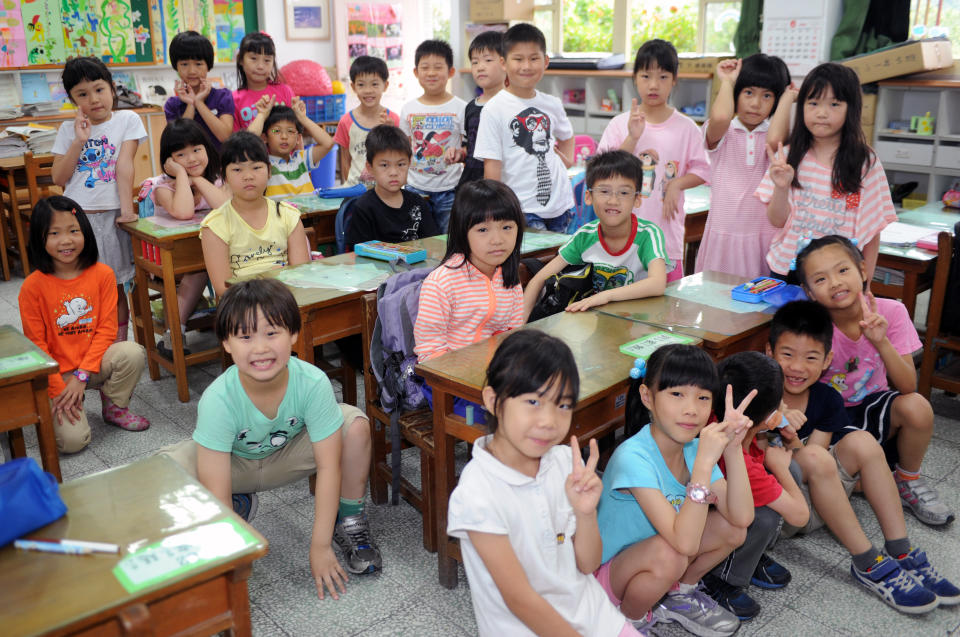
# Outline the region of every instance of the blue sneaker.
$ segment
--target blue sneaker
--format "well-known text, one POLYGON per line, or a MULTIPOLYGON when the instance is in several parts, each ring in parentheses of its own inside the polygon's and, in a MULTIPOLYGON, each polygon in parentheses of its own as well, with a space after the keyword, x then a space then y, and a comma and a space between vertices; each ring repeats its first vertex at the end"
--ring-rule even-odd
POLYGON ((771 558, 766 554, 762 554, 757 566, 751 578, 751 583, 754 585, 764 589, 777 589, 785 587, 791 580, 792 576, 789 570, 771 558))
POLYGON ((914 576, 926 589, 937 596, 941 605, 955 605, 960 603, 960 589, 939 574, 935 568, 930 564, 924 551, 914 548, 906 556, 896 559, 902 569, 914 576))
POLYGON ((851 574, 860 583, 873 592, 886 603, 901 612, 908 614, 920 614, 928 612, 937 607, 939 603, 937 595, 927 589, 910 573, 901 568, 897 561, 885 556, 878 556, 876 564, 866 571, 861 571, 851 564, 851 574))
POLYGON ((256 493, 249 494, 232 494, 232 504, 234 512, 249 523, 255 517, 258 507, 258 497, 256 493))

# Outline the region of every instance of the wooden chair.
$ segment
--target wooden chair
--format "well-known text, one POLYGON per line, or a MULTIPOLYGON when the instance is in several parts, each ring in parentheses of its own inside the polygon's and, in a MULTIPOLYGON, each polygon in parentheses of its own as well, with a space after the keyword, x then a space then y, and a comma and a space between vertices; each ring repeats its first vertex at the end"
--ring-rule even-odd
POLYGON ((30 216, 33 209, 41 199, 54 194, 62 194, 62 189, 53 183, 52 170, 54 159, 53 155, 46 155, 35 157, 31 152, 27 152, 24 156, 29 207, 20 206, 17 214, 12 215, 15 233, 23 271, 25 278, 30 272, 29 258, 27 246, 29 238, 27 234, 30 216))
MULTIPOLYGON (((366 412, 371 426, 372 449, 370 475, 371 498, 377 505, 387 502, 388 486, 392 479, 389 457, 391 450, 389 431, 390 415, 384 411, 379 402, 379 386, 373 373, 370 357, 370 343, 377 317, 377 296, 375 292, 362 296, 361 322, 364 363, 364 381, 366 401, 366 412)), ((404 413, 399 419, 401 438, 405 444, 417 447, 420 451, 421 467, 421 489, 417 490, 410 482, 401 476, 400 481, 400 494, 421 512, 423 521, 423 544, 426 551, 437 552, 438 540, 436 532, 437 514, 433 491, 430 487, 434 481, 435 468, 433 430, 433 414, 429 409, 404 413)))
POLYGON ((932 387, 960 394, 960 366, 956 363, 943 370, 935 370, 937 359, 949 350, 960 356, 960 335, 952 334, 940 334, 941 322, 947 291, 954 241, 960 241, 960 237, 955 238, 945 231, 938 234, 938 254, 928 313, 927 328, 918 382, 918 391, 929 400, 932 387))

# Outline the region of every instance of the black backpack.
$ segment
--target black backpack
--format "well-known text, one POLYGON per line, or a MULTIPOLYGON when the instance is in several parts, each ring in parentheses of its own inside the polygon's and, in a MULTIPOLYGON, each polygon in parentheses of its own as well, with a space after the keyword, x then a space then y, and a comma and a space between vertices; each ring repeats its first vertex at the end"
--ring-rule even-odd
POLYGON ((940 331, 960 336, 960 221, 954 225, 953 234, 951 259, 940 327, 940 331))
MULTIPOLYGON (((569 265, 559 273, 550 277, 545 281, 544 285, 528 319, 531 322, 563 311, 570 304, 594 294, 593 279, 593 267, 591 263, 577 265, 569 265)), ((532 258, 521 260, 534 277, 545 265, 538 259, 532 258)))

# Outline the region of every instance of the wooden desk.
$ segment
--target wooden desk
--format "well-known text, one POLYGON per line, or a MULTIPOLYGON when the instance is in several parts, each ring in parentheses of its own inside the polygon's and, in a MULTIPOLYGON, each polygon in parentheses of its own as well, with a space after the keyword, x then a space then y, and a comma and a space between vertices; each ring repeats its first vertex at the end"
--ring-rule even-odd
POLYGON ((8 432, 14 457, 27 457, 22 428, 31 425, 35 425, 43 468, 54 475, 58 482, 62 480, 47 390, 48 386, 48 376, 60 369, 57 363, 15 328, 4 324, 0 329, 0 405, 4 406, 0 420, 0 433, 8 432))
MULTIPOLYGON (((170 228, 157 225, 148 217, 122 225, 132 237, 135 269, 135 288, 132 294, 133 323, 136 340, 146 348, 148 368, 152 379, 158 380, 161 366, 176 377, 179 401, 187 403, 190 399, 185 367, 219 358, 220 347, 184 354, 176 286, 176 277, 188 273, 205 271, 198 224, 170 228), (149 304, 148 275, 152 275, 161 281, 161 291, 165 313, 165 327, 170 330, 173 360, 161 356, 157 350, 153 335, 159 332, 154 323, 149 304)), ((305 225, 311 225, 330 235, 318 233, 318 238, 333 241, 333 221, 342 199, 319 200, 316 208, 300 211, 305 225)))
MULTIPOLYGON (((632 359, 617 352, 620 345, 655 331, 659 328, 593 312, 561 313, 524 326, 542 330, 564 340, 572 349, 580 375, 580 394, 573 418, 570 434, 576 434, 583 445, 590 439, 609 432, 622 421, 632 359)), ((446 354, 417 366, 416 370, 432 388, 434 405, 434 446, 436 473, 434 489, 437 514, 437 535, 440 539, 438 553, 440 583, 447 588, 456 587, 458 577, 455 561, 460 555, 458 542, 447 537, 447 502, 456 481, 454 467, 454 445, 457 439, 472 442, 487 432, 481 426, 468 426, 463 417, 453 414, 453 399, 458 397, 479 403, 487 366, 495 350, 506 334, 502 334, 481 342, 446 354)), ((422 489, 432 488, 425 484, 422 489)))
POLYGON ((61 486, 61 495, 69 510, 65 517, 32 533, 29 537, 64 538, 115 543, 121 546, 121 554, 66 555, 19 551, 8 545, 0 550, 0 568, 5 584, 0 590, 0 610, 6 635, 118 635, 122 634, 207 635, 226 629, 239 636, 251 635, 247 581, 254 561, 267 553, 267 541, 166 456, 156 456, 69 482, 61 486), (131 593, 115 577, 113 568, 130 554, 165 539, 169 546, 199 543, 205 553, 217 556, 213 561, 131 593), (218 527, 210 527, 230 519, 236 520, 246 535, 217 533, 218 527), (181 535, 193 531, 193 537, 181 535))
MULTIPOLYGON (((526 229, 521 247, 521 258, 551 258, 557 255, 559 249, 570 239, 571 235, 555 232, 526 229)), ((437 236, 406 242, 402 245, 416 246, 427 250, 429 259, 442 260, 446 251, 447 235, 437 235, 437 236)))
MULTIPOLYGON (((702 339, 704 347, 714 360, 718 361, 735 352, 750 350, 762 351, 766 343, 773 310, 764 304, 765 311, 739 313, 695 301, 665 295, 659 297, 611 303, 597 308, 598 312, 644 323, 702 339)), ((688 276, 667 285, 668 290, 682 288, 693 297, 700 290, 704 291, 703 298, 708 300, 707 289, 715 291, 721 286, 726 287, 729 300, 729 289, 744 282, 744 278, 722 273, 707 271, 688 276)))

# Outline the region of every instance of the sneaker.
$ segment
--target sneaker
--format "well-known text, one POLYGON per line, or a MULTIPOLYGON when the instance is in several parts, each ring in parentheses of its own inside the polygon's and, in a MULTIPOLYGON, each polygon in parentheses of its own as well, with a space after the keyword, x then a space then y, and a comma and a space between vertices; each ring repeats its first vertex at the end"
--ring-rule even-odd
POLYGON ((785 587, 791 580, 791 572, 771 558, 766 554, 762 554, 760 559, 751 579, 752 584, 764 589, 777 589, 785 587))
POLYGON ((258 507, 258 496, 255 492, 248 494, 232 494, 232 504, 234 512, 249 523, 255 517, 258 507))
POLYGON ((933 488, 927 485, 925 478, 919 477, 913 480, 902 480, 895 470, 894 475, 902 503, 905 508, 909 508, 918 519, 926 524, 933 526, 944 525, 954 520, 954 515, 943 502, 941 502, 937 493, 933 488))
POLYGON ((639 619, 628 619, 632 626, 639 632, 642 637, 648 637, 651 633, 648 631, 659 621, 652 611, 649 612, 643 617, 639 619))
POLYGON ((929 591, 935 594, 939 599, 940 605, 955 605, 960 603, 960 589, 939 574, 935 568, 930 564, 924 551, 914 548, 905 556, 901 558, 895 558, 903 570, 907 571, 912 575, 929 591))
POLYGON ((755 617, 760 611, 760 605, 746 593, 745 589, 731 584, 718 577, 708 573, 703 579, 704 591, 722 607, 730 611, 742 621, 746 621, 755 617))
POLYGON ((337 519, 334 531, 333 538, 343 553, 347 571, 354 574, 372 573, 382 568, 382 560, 380 552, 376 545, 370 540, 368 519, 364 513, 337 519))
POLYGON ((661 621, 676 621, 689 632, 702 637, 726 637, 736 632, 740 624, 739 619, 732 613, 719 605, 699 587, 689 592, 671 591, 655 606, 654 615, 661 621))
POLYGON ((861 584, 872 591, 886 603, 901 612, 908 614, 921 614, 932 610, 938 606, 939 602, 937 595, 927 589, 908 572, 901 568, 898 562, 886 556, 878 556, 876 564, 866 571, 861 571, 851 564, 851 574, 861 584))

